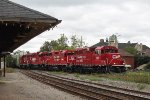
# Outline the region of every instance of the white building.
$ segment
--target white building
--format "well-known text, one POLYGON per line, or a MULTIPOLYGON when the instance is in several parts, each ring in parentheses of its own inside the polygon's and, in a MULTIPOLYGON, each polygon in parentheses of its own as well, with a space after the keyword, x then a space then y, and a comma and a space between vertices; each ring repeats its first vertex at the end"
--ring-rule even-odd
POLYGON ((118 43, 117 36, 113 34, 113 35, 109 37, 108 45, 111 46, 116 46, 114 47, 118 48, 118 43))

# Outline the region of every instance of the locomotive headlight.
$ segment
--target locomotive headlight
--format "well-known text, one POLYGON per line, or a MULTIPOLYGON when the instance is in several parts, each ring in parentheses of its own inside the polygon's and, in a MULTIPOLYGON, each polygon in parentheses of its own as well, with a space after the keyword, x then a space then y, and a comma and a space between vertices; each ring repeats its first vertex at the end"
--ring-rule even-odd
POLYGON ((63 60, 65 59, 60 59, 63 60))
POLYGON ((116 64, 115 62, 114 64, 116 64))

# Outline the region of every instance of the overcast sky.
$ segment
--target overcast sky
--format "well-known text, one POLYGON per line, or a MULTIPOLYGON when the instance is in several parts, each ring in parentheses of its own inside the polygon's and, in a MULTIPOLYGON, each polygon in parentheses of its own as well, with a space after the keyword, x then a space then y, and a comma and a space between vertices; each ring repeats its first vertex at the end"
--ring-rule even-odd
POLYGON ((72 35, 76 34, 78 37, 82 36, 84 41, 86 42, 88 46, 95 45, 93 44, 98 43, 101 38, 105 39, 111 35, 117 33, 121 36, 118 36, 118 41, 121 42, 125 42, 125 43, 129 41, 136 43, 142 43, 148 46, 150 46, 150 0, 10 0, 12 1, 20 4, 35 10, 45 13, 63 21, 53 30, 47 31, 36 37, 31 40, 17 49, 22 50, 33 52, 34 52, 38 51, 40 47, 44 42, 45 41, 50 41, 56 39, 63 33, 68 36, 68 38, 72 35))

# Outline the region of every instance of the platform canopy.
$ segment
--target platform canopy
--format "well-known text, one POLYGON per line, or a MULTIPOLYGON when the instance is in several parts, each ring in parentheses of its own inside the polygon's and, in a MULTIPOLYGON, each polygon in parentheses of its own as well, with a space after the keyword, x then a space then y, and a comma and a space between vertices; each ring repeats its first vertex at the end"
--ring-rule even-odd
POLYGON ((11 1, 7 0, 0 0, 0 53, 5 52, 11 52, 34 37, 38 35, 47 30, 49 30, 55 27, 55 26, 61 22, 61 20, 59 20, 53 17, 42 13, 31 9, 15 3, 11 1))

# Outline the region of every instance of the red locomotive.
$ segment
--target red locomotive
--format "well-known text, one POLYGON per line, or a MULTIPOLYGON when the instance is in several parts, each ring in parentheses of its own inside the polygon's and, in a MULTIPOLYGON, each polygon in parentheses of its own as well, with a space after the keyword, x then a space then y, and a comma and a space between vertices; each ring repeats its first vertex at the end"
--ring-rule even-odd
POLYGON ((25 68, 37 68, 37 67, 41 69, 54 70, 54 69, 67 71, 72 72, 81 72, 79 73, 88 72, 111 72, 109 71, 118 72, 124 72, 125 70, 124 60, 121 57, 120 53, 118 53, 118 49, 116 47, 110 46, 99 46, 101 47, 91 48, 78 48, 75 50, 64 50, 47 52, 33 53, 25 55, 23 55, 20 59, 20 67, 25 68))

